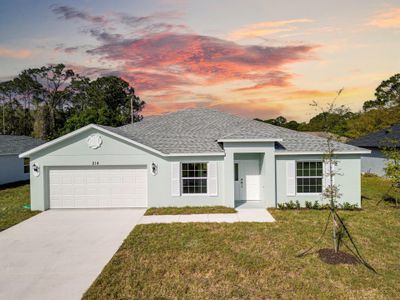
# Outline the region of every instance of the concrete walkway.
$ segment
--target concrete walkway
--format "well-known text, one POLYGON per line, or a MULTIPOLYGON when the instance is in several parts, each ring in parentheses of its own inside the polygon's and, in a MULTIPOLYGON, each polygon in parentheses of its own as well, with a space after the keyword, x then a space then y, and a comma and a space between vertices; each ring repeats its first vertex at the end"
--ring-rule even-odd
POLYGON ((253 209, 237 209, 237 213, 213 214, 199 214, 177 215, 161 215, 143 216, 139 222, 139 224, 166 223, 172 223, 176 222, 180 223, 199 222, 219 222, 217 223, 225 222, 229 223, 240 222, 275 222, 275 220, 269 212, 264 208, 257 208, 253 209))
POLYGON ((49 210, 39 214, 0 233, 0 299, 80 299, 82 295, 99 274, 143 215, 146 209, 80 209, 66 210, 49 210))

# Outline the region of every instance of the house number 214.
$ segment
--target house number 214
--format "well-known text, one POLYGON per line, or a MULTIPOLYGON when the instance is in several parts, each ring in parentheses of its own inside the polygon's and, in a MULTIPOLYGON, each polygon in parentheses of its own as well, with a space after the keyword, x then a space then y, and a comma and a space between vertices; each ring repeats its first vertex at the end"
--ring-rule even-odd
POLYGON ((99 163, 98 161, 92 161, 92 166, 96 166, 100 164, 99 163))

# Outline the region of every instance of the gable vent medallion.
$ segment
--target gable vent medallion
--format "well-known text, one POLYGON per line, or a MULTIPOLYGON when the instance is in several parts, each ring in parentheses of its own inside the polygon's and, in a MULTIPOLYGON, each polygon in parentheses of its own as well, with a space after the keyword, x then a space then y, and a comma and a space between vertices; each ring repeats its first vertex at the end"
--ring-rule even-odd
POLYGON ((88 147, 92 149, 96 149, 100 148, 103 142, 102 137, 98 134, 91 134, 87 139, 87 143, 88 147))

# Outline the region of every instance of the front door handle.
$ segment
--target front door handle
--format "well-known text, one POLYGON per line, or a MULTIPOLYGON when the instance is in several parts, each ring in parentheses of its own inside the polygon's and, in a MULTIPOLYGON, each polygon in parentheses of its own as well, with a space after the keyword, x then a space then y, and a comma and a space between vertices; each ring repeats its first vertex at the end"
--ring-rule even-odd
POLYGON ((243 189, 243 178, 241 178, 240 181, 241 186, 243 189))

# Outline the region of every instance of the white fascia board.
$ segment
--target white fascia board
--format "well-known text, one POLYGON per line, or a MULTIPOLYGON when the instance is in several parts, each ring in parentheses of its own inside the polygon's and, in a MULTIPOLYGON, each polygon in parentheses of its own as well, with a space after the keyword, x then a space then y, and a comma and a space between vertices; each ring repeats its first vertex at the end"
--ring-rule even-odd
POLYGON ((164 154, 164 156, 173 157, 181 157, 198 156, 225 156, 225 153, 219 152, 206 152, 202 153, 176 153, 164 154))
MULTIPOLYGON (((325 152, 320 151, 318 152, 275 152, 275 155, 322 155, 327 153, 325 152)), ((333 155, 350 154, 369 154, 372 152, 369 150, 362 150, 358 151, 335 151, 334 150, 333 155)))
POLYGON ((232 143, 243 142, 279 142, 283 141, 283 139, 271 138, 262 138, 260 139, 220 139, 216 141, 221 142, 228 142, 232 143))
POLYGON ((165 156, 165 154, 159 151, 147 146, 137 142, 125 137, 93 124, 90 124, 86 126, 67 134, 39 146, 23 153, 19 155, 19 158, 29 157, 32 154, 38 152, 51 146, 59 143, 83 132, 90 128, 92 128, 108 134, 145 149, 162 156, 165 156))

